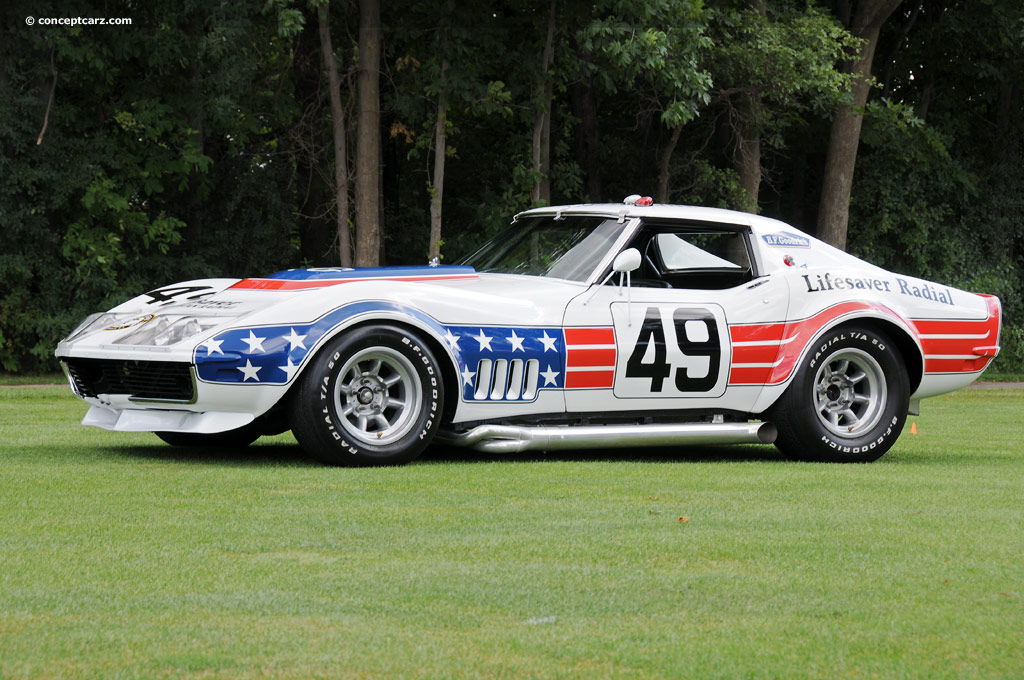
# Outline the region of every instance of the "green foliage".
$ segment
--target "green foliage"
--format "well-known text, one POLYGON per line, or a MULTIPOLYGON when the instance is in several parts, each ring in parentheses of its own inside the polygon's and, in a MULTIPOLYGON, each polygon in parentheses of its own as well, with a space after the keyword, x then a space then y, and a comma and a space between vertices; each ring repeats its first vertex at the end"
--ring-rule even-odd
MULTIPOLYGON (((326 0, 270 0, 254 3, 111 0, 103 14, 133 18, 131 27, 27 27, 23 18, 94 14, 88 4, 14 0, 0 18, 0 209, 0 365, 6 370, 51 370, 53 345, 84 316, 151 287, 193 277, 250 275, 305 263, 334 265, 333 152, 316 12, 326 0)), ((531 135, 542 74, 553 83, 550 180, 553 203, 656 193, 662 151, 679 130, 670 168, 670 200, 761 212, 805 228, 814 223, 830 110, 849 83, 839 62, 859 46, 822 1, 791 0, 762 3, 733 0, 558 0, 554 60, 546 74, 539 73, 550 3, 528 0, 493 3, 398 0, 383 4, 382 155, 383 256, 388 263, 421 263, 428 239, 434 123, 440 98, 446 103, 445 260, 451 262, 506 226, 510 216, 530 206, 533 182, 531 135), (734 149, 740 136, 760 142, 762 178, 758 206, 740 186, 734 149)), ((1024 110, 1018 74, 1024 69, 1024 7, 1007 0, 905 2, 883 29, 876 52, 877 87, 866 109, 850 212, 849 248, 883 267, 1001 296, 1008 328, 1024 321, 1024 110)), ((359 3, 330 2, 328 13, 353 145, 359 3)))
POLYGON ((935 129, 924 124, 908 106, 888 100, 869 103, 862 133, 863 154, 857 168, 857 196, 851 207, 850 251, 882 266, 925 278, 935 278, 949 273, 948 263, 956 257, 962 244, 943 236, 944 225, 953 217, 956 206, 975 193, 975 179, 951 158, 946 141, 935 129))
MULTIPOLYGON (((106 15, 133 17, 131 28, 89 27, 62 28, 5 24, 0 60, 5 75, 4 96, 0 97, 0 169, 5 179, 0 185, 0 229, 15 247, 0 256, 0 277, 13 283, 0 289, 0 363, 7 370, 53 367, 53 346, 82 316, 153 287, 181 278, 229 273, 223 243, 210 238, 249 207, 233 203, 234 194, 251 182, 262 183, 258 227, 273 225, 287 239, 292 226, 291 205, 273 206, 277 173, 290 170, 267 155, 267 114, 278 115, 276 126, 288 118, 291 109, 276 102, 281 83, 270 84, 278 53, 270 21, 251 11, 241 12, 232 3, 160 3, 139 7, 114 3, 106 15), (46 133, 36 145, 53 79, 48 60, 52 55, 57 81, 46 133)), ((233 223, 225 243, 243 241, 250 225, 233 223)), ((63 16, 63 9, 35 7, 19 16, 63 16)), ((279 265, 287 262, 288 251, 277 250, 279 265)))
POLYGON ((656 95, 662 108, 660 118, 670 128, 691 121, 697 116, 700 108, 710 100, 711 77, 701 62, 713 43, 705 33, 702 3, 698 0, 648 0, 641 2, 622 0, 605 0, 595 4, 592 19, 578 31, 576 38, 587 60, 578 66, 604 90, 614 93, 634 87, 636 80, 642 78, 656 95))
POLYGON ((687 167, 686 184, 679 188, 679 194, 672 199, 682 203, 737 210, 751 211, 754 206, 750 205, 750 196, 741 186, 736 172, 730 168, 719 168, 702 159, 697 159, 687 167))
POLYGON ((1000 333, 1000 353, 992 363, 984 375, 985 379, 995 376, 1007 376, 1019 380, 1024 373, 1024 325, 1004 325, 1000 333))

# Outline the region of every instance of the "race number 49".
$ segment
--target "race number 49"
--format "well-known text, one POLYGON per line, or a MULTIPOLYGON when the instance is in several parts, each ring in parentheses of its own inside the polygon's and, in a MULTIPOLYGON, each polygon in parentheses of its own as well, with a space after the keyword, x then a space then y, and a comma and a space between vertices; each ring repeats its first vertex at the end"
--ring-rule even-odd
POLYGON ((649 390, 652 395, 672 396, 672 393, 704 393, 712 391, 718 383, 721 363, 721 346, 717 322, 711 311, 697 308, 676 308, 668 319, 658 307, 648 307, 638 336, 625 364, 625 378, 649 379, 649 390))

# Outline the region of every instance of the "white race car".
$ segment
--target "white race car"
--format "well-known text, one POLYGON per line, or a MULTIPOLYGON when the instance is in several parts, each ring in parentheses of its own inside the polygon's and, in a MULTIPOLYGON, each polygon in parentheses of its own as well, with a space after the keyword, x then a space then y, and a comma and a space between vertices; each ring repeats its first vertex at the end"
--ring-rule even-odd
POLYGON ((890 449, 921 399, 969 385, 999 352, 1000 300, 885 271, 772 219, 734 211, 654 204, 635 195, 621 204, 554 206, 520 213, 509 229, 457 266, 295 269, 260 278, 193 280, 154 290, 85 320, 56 349, 74 392, 91 405, 82 423, 120 431, 151 431, 173 445, 238 445, 291 429, 307 453, 329 464, 388 464, 410 462, 432 441, 496 452, 773 441, 791 459, 865 463, 890 449))

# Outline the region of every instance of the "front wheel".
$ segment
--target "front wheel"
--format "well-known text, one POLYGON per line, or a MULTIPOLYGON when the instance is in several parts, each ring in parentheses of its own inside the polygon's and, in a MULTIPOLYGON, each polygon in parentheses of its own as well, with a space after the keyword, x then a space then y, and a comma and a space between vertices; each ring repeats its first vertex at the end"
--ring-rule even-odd
POLYGON ((324 348, 305 372, 289 402, 289 418, 294 435, 308 453, 322 462, 335 465, 405 464, 419 455, 437 432, 443 408, 443 389, 440 367, 431 352, 415 333, 388 324, 361 327, 341 335, 324 348))
POLYGON ((776 444, 787 457, 799 460, 830 462, 870 462, 879 458, 895 443, 905 423, 909 401, 909 380, 899 352, 886 334, 866 327, 846 326, 831 330, 817 338, 799 368, 793 382, 772 409, 769 415, 779 428, 776 444))

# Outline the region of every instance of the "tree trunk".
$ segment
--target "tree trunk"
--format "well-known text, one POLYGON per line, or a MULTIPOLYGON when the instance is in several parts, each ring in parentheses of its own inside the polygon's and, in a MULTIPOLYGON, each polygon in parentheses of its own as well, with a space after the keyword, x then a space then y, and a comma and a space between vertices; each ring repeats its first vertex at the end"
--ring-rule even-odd
POLYGON ((532 198, 534 204, 550 204, 550 184, 548 176, 550 169, 550 124, 553 96, 551 79, 548 73, 553 59, 553 44, 556 14, 556 0, 551 0, 545 46, 542 56, 541 80, 538 86, 537 107, 534 120, 532 143, 532 152, 534 179, 532 198))
POLYGON ((9 78, 6 71, 6 66, 4 60, 4 56, 6 49, 6 40, 2 24, 0 24, 0 96, 3 96, 9 82, 9 78))
MULTIPOLYGON (((736 120, 734 131, 735 136, 734 165, 739 175, 740 184, 747 195, 747 205, 741 207, 748 212, 757 214, 758 206, 759 190, 762 178, 760 137, 761 113, 762 101, 760 93, 755 88, 751 88, 739 94, 739 108, 735 110, 736 120)), ((767 14, 765 0, 749 0, 749 7, 763 16, 767 14)))
POLYGON ((758 111, 761 105, 760 95, 752 91, 740 95, 741 99, 736 121, 735 138, 734 166, 738 173, 741 186, 747 195, 748 203, 742 208, 748 212, 757 213, 759 190, 762 176, 761 165, 760 130, 758 119, 758 111))
POLYGON ((440 256, 440 247, 442 220, 442 205, 446 151, 446 107, 445 90, 447 85, 446 74, 449 64, 448 59, 443 59, 441 67, 441 89, 438 96, 434 135, 434 164, 431 191, 430 216, 431 221, 428 260, 440 256))
POLYGON ((360 0, 359 54, 358 75, 358 99, 359 103, 356 157, 355 199, 356 203, 356 233, 355 266, 360 267, 376 266, 379 262, 380 246, 380 219, 378 197, 380 154, 379 68, 381 52, 380 0, 360 0))
POLYGON ((574 83, 569 89, 570 101, 574 115, 579 121, 574 134, 575 151, 576 159, 583 171, 585 185, 586 199, 592 203, 601 203, 602 197, 599 150, 600 152, 600 130, 596 104, 592 87, 588 81, 574 83))
MULTIPOLYGON (((186 250, 191 254, 196 255, 202 251, 202 244, 204 237, 205 198, 198 190, 200 183, 199 171, 194 168, 189 172, 190 188, 188 199, 188 216, 185 230, 186 250)), ((203 70, 198 54, 193 54, 190 71, 189 104, 189 124, 194 132, 199 154, 205 153, 205 133, 203 103, 204 99, 203 70)), ((194 45, 198 45, 203 36, 201 23, 194 18, 189 25, 189 33, 194 45)))
POLYGON ((673 130, 669 142, 662 151, 659 157, 658 188, 655 198, 657 203, 661 204, 665 204, 669 202, 670 165, 671 158, 677 145, 683 128, 683 124, 679 124, 673 130))
POLYGON ((902 0, 860 0, 851 18, 850 30, 856 36, 866 41, 857 58, 850 63, 849 70, 855 77, 850 93, 851 101, 835 108, 825 166, 818 220, 818 237, 830 244, 842 249, 846 246, 850 198, 865 104, 871 87, 871 67, 881 26, 902 0))
POLYGON ((318 10, 320 44, 328 79, 334 148, 335 174, 335 197, 337 216, 336 230, 340 264, 345 267, 352 266, 352 256, 349 227, 348 177, 345 118, 341 100, 341 83, 331 41, 328 10, 328 4, 322 4, 318 10))

